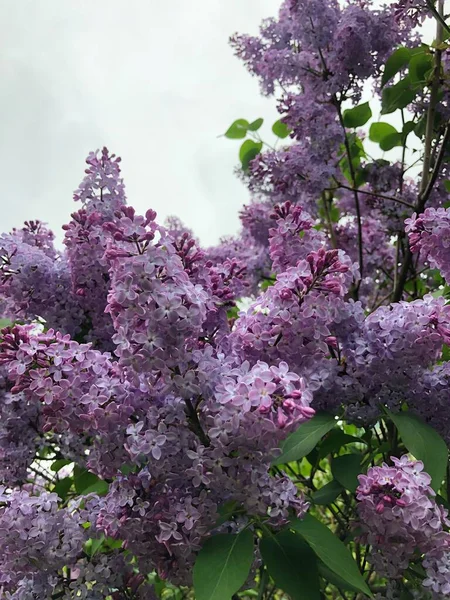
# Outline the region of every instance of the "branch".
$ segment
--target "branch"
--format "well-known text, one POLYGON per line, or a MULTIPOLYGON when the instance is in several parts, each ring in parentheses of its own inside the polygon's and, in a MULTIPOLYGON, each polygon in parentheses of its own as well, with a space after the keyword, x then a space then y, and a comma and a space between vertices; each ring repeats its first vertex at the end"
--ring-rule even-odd
POLYGON ((190 399, 185 400, 186 408, 186 414, 188 418, 189 426, 192 432, 198 437, 201 442, 205 447, 209 447, 211 443, 209 436, 205 433, 203 429, 199 420, 197 412, 192 403, 190 399))
POLYGON ((446 147, 450 139, 450 123, 448 123, 446 127, 444 135, 436 161, 432 172, 427 185, 423 193, 422 201, 424 205, 429 197, 439 175, 440 170, 445 153, 446 147))
POLYGON ((441 26, 449 33, 450 33, 450 28, 439 11, 436 10, 433 4, 433 0, 427 0, 427 5, 430 11, 441 26))
MULTIPOLYGON (((329 199, 329 194, 325 193, 329 190, 325 190, 322 194, 321 198, 322 198, 323 203, 329 231, 332 248, 337 249, 337 243, 330 212, 330 208, 328 204, 329 199)), ((332 202, 332 196, 331 199, 332 202)), ((331 206, 331 201, 330 204, 331 206)))
MULTIPOLYGON (((435 52, 434 67, 433 77, 427 114, 427 118, 425 136, 425 143, 422 176, 421 185, 419 195, 419 199, 417 207, 423 209, 426 199, 423 201, 424 194, 429 182, 431 154, 435 120, 436 107, 438 100, 438 96, 440 80, 441 62, 442 52, 438 47, 435 52)), ((438 21, 436 35, 437 44, 439 45, 443 37, 443 31, 441 21, 438 21)), ((442 15, 443 11, 443 0, 439 0, 439 14, 442 15)))
MULTIPOLYGON (((436 179, 440 168, 439 157, 430 177, 430 167, 432 144, 434 136, 434 126, 436 106, 438 101, 438 96, 440 80, 441 60, 442 51, 437 47, 435 53, 433 79, 431 89, 427 117, 424 154, 422 176, 418 199, 416 204, 415 211, 419 214, 423 211, 427 200, 436 179)), ((397 302, 401 300, 403 294, 403 290, 412 264, 412 253, 407 239, 403 265, 399 275, 396 287, 394 288, 392 301, 397 302)), ((438 47, 442 39, 443 35, 442 18, 438 20, 436 32, 436 39, 438 47)), ((438 0, 439 16, 443 14, 444 3, 443 0, 438 0)), ((443 144, 439 154, 443 153, 445 148, 444 143, 447 137, 444 136, 443 144)))
POLYGON ((356 183, 356 177, 352 162, 352 158, 345 126, 340 103, 335 95, 333 98, 333 102, 337 110, 339 121, 344 133, 344 141, 352 184, 352 189, 355 201, 355 206, 357 219, 358 237, 358 251, 360 275, 360 279, 355 288, 355 295, 357 300, 359 290, 363 277, 364 269, 362 235, 362 225, 358 191, 355 187, 356 183))
MULTIPOLYGON (((393 201, 403 205, 414 210, 415 206, 414 205, 406 201, 396 197, 378 193, 372 192, 367 190, 355 189, 349 186, 344 185, 337 181, 339 187, 350 191, 372 196, 384 199, 393 201)), ((339 189, 337 188, 329 188, 332 189, 339 189)))

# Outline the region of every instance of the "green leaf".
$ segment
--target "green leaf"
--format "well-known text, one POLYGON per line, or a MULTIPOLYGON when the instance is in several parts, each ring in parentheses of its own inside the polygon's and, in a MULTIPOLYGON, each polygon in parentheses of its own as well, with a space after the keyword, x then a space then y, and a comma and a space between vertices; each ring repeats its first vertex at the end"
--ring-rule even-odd
POLYGON ((91 538, 87 541, 85 545, 85 549, 90 557, 93 557, 100 549, 103 545, 106 539, 104 535, 102 534, 100 538, 97 539, 91 538))
POLYGON ((257 119, 248 125, 248 130, 251 131, 257 131, 262 125, 264 121, 263 118, 259 118, 257 119))
POLYGON ((369 131, 369 139, 374 142, 379 143, 388 136, 394 134, 400 134, 393 126, 388 123, 384 122, 378 122, 372 124, 369 131))
POLYGON ((301 424, 296 431, 289 435, 281 446, 282 454, 271 463, 277 465, 287 463, 294 460, 298 460, 310 453, 322 437, 336 425, 335 417, 326 413, 318 413, 313 418, 306 422, 301 424))
POLYGON ((393 148, 398 146, 402 146, 402 137, 399 133, 395 133, 387 136, 379 143, 380 147, 383 151, 387 151, 393 149, 393 148))
POLYGON ((351 184, 355 183, 356 188, 364 182, 364 176, 363 172, 360 168, 361 158, 367 157, 366 156, 362 140, 354 133, 349 133, 347 136, 351 161, 355 175, 356 182, 352 181, 351 172, 345 145, 343 143, 340 147, 340 153, 342 157, 339 163, 342 172, 346 178, 351 184))
POLYGON ((448 510, 450 509, 450 505, 446 499, 439 494, 436 494, 436 502, 440 504, 446 508, 448 510))
POLYGON ((76 465, 74 468, 74 486, 77 493, 84 495, 95 492, 101 495, 107 493, 109 487, 107 483, 99 478, 94 474, 76 465))
POLYGON ((260 543, 260 549, 263 560, 276 585, 294 600, 320 600, 320 594, 319 577, 316 556, 309 546, 300 536, 289 531, 282 531, 276 535, 263 537, 260 543))
POLYGON ((414 134, 420 139, 422 139, 425 134, 426 127, 426 123, 427 119, 426 120, 426 115, 423 115, 417 122, 414 129, 414 134))
POLYGON ((14 323, 10 320, 5 318, 0 318, 0 329, 1 329, 12 326, 13 324, 14 323))
POLYGON ((402 136, 390 123, 381 122, 371 124, 369 132, 369 140, 379 143, 381 149, 385 151, 389 150, 396 146, 402 145, 402 136))
POLYGON ((318 561, 318 567, 320 576, 328 583, 333 585, 340 589, 344 589, 352 591, 359 591, 359 588, 353 586, 343 579, 337 574, 327 567, 322 561, 318 561))
POLYGON ((338 451, 341 447, 346 445, 350 443, 365 443, 364 440, 351 435, 347 434, 338 427, 330 432, 320 445, 319 454, 321 458, 338 451))
POLYGON ((355 107, 351 109, 345 110, 343 114, 343 119, 345 127, 350 128, 354 128, 362 126, 371 118, 372 114, 368 101, 355 107))
POLYGON ((56 482, 52 491, 58 495, 63 501, 65 500, 71 487, 73 483, 73 479, 70 477, 66 477, 56 482))
POLYGON ((388 412, 389 416, 395 425, 404 444, 410 453, 417 459, 423 461, 425 471, 432 477, 432 488, 437 492, 440 488, 443 480, 445 476, 448 458, 448 452, 447 445, 438 433, 430 426, 414 415, 407 412, 402 412, 395 414, 388 412))
POLYGON ((59 459, 52 463, 52 464, 50 468, 52 472, 58 472, 65 466, 69 464, 72 464, 73 461, 65 459, 59 459))
POLYGON ((450 193, 450 180, 445 180, 444 183, 445 190, 449 193, 450 193))
POLYGON ((414 131, 416 124, 414 121, 407 121, 404 125, 401 134, 403 143, 404 142, 405 142, 407 137, 410 133, 414 131))
POLYGON ((306 514, 303 520, 297 519, 291 523, 291 528, 298 532, 312 548, 321 561, 345 581, 367 595, 372 596, 370 590, 361 574, 355 561, 351 553, 348 549, 330 529, 310 514, 306 514))
POLYGON ((263 146, 262 142, 255 142, 252 140, 246 140, 241 146, 239 153, 239 157, 241 161, 243 170, 247 170, 250 162, 252 160, 259 154, 263 146))
POLYGON ((218 511, 219 516, 216 522, 216 527, 227 521, 231 520, 234 514, 239 510, 240 506, 237 501, 233 500, 229 500, 223 504, 218 507, 218 511))
POLYGON ((109 487, 108 483, 104 481, 99 479, 98 481, 89 486, 83 490, 82 495, 86 495, 91 493, 95 493, 99 495, 100 496, 106 495, 109 489, 109 487))
POLYGON ((409 64, 409 75, 412 86, 420 88, 423 87, 427 82, 427 75, 433 68, 433 59, 430 53, 421 52, 411 57, 409 64))
POLYGON ((408 64, 411 56, 411 51, 409 48, 401 47, 393 52, 387 60, 382 76, 381 83, 382 87, 400 71, 404 67, 408 64))
POLYGON ((404 108, 412 102, 416 96, 416 92, 411 88, 411 84, 409 76, 406 76, 396 84, 392 86, 384 88, 382 94, 382 107, 381 114, 388 114, 393 112, 398 109, 404 108))
POLYGON ((273 124, 272 129, 273 133, 278 137, 282 139, 286 138, 289 134, 291 130, 280 120, 278 120, 273 124))
POLYGON ((336 481, 337 480, 333 480, 328 483, 319 489, 314 492, 311 496, 311 500, 316 504, 321 505, 327 505, 335 501, 344 489, 341 484, 336 481))
POLYGON ((198 554, 193 571, 193 577, 195 596, 196 600, 230 600, 234 593, 236 593, 245 582, 253 560, 253 534, 247 529, 238 534, 221 534, 213 536, 207 540, 198 554))
POLYGON ((249 126, 249 122, 244 119, 238 119, 232 123, 232 124, 224 134, 226 138, 233 139, 241 139, 246 137, 249 126))
POLYGON ((335 479, 346 489, 354 493, 358 485, 358 476, 361 472, 361 468, 362 454, 346 454, 333 459, 331 466, 331 471, 335 479))

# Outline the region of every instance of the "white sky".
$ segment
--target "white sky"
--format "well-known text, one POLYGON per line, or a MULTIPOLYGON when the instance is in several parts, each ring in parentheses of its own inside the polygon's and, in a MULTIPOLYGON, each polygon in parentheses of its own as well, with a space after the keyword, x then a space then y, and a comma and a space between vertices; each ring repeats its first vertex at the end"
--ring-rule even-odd
MULTIPOLYGON (((215 243, 221 235, 236 233, 238 225, 238 210, 249 198, 246 188, 233 174, 240 141, 219 137, 236 118, 266 118, 261 134, 268 141, 274 141, 270 126, 278 117, 275 100, 261 97, 257 81, 249 75, 228 44, 228 36, 236 31, 255 33, 262 18, 277 14, 280 0, 135 0, 3 0, 0 4, 0 75, 1 79, 0 104, 2 119, 0 142, 1 201, 1 231, 8 231, 28 218, 47 221, 61 240, 60 228, 78 207, 72 200, 72 193, 83 176, 84 160, 89 151, 105 146, 123 158, 122 167, 129 201, 140 213, 151 207, 157 211, 161 222, 167 215, 176 214, 195 231, 205 245, 215 243)), ((397 125, 393 117, 384 119, 397 125)))
POLYGON ((255 33, 262 18, 276 14, 279 0, 126 0, 3 0, 0 4, 0 112, 1 231, 7 231, 28 219, 40 219, 49 223, 56 234, 78 206, 72 201, 72 193, 83 176, 85 158, 89 151, 106 145, 122 158, 122 167, 129 201, 140 213, 151 207, 157 211, 161 222, 168 214, 176 214, 191 227, 205 244, 215 243, 221 235, 234 233, 238 226, 238 210, 248 199, 247 189, 233 174, 240 141, 218 138, 236 118, 267 117, 267 134, 271 140, 270 125, 278 118, 274 100, 260 97, 257 81, 249 75, 228 44, 228 36, 236 31, 255 33))

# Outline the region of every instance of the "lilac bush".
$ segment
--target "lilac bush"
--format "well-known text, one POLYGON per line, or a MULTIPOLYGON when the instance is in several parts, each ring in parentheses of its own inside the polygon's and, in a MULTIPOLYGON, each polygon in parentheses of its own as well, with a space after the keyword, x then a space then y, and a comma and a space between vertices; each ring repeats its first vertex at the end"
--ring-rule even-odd
POLYGON ((176 216, 162 224, 152 208, 141 216, 128 204, 118 158, 105 149, 88 154, 85 176, 73 196, 79 206, 64 226, 64 249, 54 246, 54 235, 41 221, 30 221, 0 238, 0 430, 0 598, 10 600, 137 600, 163 598, 209 600, 293 598, 441 598, 450 596, 450 545, 448 445, 450 441, 450 266, 448 33, 443 0, 398 1, 379 7, 365 0, 284 0, 277 18, 264 20, 258 36, 236 34, 230 40, 236 54, 259 81, 264 94, 275 96, 280 116, 267 143, 261 136, 263 120, 236 119, 224 137, 241 140, 239 176, 250 191, 249 203, 240 210, 241 231, 207 249, 176 216), (437 38, 429 45, 422 42, 416 26, 432 18, 437 38), (398 110, 401 132, 383 119, 398 110), (380 147, 374 158, 364 148, 367 137, 380 147), (396 149, 397 158, 388 162, 383 153, 396 149), (382 120, 372 119, 378 101, 382 120))

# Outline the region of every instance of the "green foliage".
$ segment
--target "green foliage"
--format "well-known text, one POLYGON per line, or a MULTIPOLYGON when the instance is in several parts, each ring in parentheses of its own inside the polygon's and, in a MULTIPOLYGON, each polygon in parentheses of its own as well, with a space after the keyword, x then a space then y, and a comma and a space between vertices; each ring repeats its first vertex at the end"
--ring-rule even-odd
POLYGON ((448 459, 448 451, 447 446, 442 438, 432 427, 425 423, 416 416, 408 412, 402 412, 395 414, 388 411, 388 415, 396 427, 402 441, 407 449, 416 459, 421 460, 424 464, 424 470, 432 477, 432 486, 435 491, 439 490, 444 479, 446 471, 448 459))
POLYGON ((73 481, 75 490, 78 494, 85 495, 92 493, 96 493, 100 495, 106 494, 109 486, 106 482, 100 479, 94 474, 76 465, 74 468, 73 481))
POLYGON ((395 111, 395 110, 404 108, 410 104, 414 99, 416 95, 416 91, 413 89, 409 75, 407 75, 397 83, 395 85, 384 88, 382 94, 382 107, 381 114, 389 114, 395 111))
POLYGON ((379 143, 381 149, 384 151, 390 150, 396 146, 402 145, 402 135, 390 124, 383 122, 378 122, 371 125, 369 132, 369 140, 379 143))
POLYGON ((52 490, 52 492, 56 493, 63 501, 65 501, 71 488, 72 488, 73 482, 72 477, 65 477, 56 482, 52 490))
POLYGON ((319 456, 322 458, 332 453, 340 450, 344 446, 351 443, 361 443, 361 439, 346 433, 340 429, 337 428, 330 431, 330 432, 322 442, 319 448, 319 456))
POLYGON ((239 153, 239 158, 241 162, 243 171, 247 170, 251 161, 259 154, 263 146, 262 142, 256 142, 252 140, 246 140, 241 146, 239 153))
POLYGON ((332 571, 349 584, 368 596, 372 595, 351 553, 339 538, 324 524, 308 513, 303 520, 297 519, 291 523, 291 528, 301 535, 324 564, 332 571))
POLYGON ((264 121, 263 118, 259 118, 257 119, 248 125, 248 130, 253 132, 258 130, 262 125, 264 121))
POLYGON ((350 128, 354 128, 362 126, 371 118, 372 114, 370 107, 368 102, 367 102, 344 111, 343 115, 343 119, 345 127, 350 128))
POLYGON ((351 165, 355 174, 355 183, 353 180, 347 150, 344 143, 341 145, 339 154, 341 158, 339 162, 339 166, 344 176, 351 185, 355 184, 356 188, 360 186, 364 183, 364 172, 361 166, 361 159, 366 157, 366 155, 362 141, 355 133, 347 134, 347 139, 349 148, 349 152, 351 160, 351 165))
POLYGON ((311 452, 316 445, 324 435, 333 428, 336 424, 335 418, 331 415, 326 413, 318 413, 313 418, 306 422, 301 424, 295 432, 288 436, 281 446, 282 454, 273 461, 273 465, 278 465, 302 458, 311 452))
POLYGON ((327 505, 335 501, 342 492, 344 488, 340 483, 335 480, 332 480, 316 491, 311 495, 311 499, 315 504, 320 505, 327 505))
POLYGON ((409 74, 411 85, 415 88, 421 88, 428 83, 431 74, 433 70, 433 56, 429 53, 424 52, 422 53, 418 53, 411 57, 409 64, 409 74))
POLYGON ((225 137, 232 139, 241 139, 246 137, 249 126, 249 122, 244 119, 238 119, 233 122, 225 133, 225 137))
POLYGON ((381 86, 383 87, 403 69, 409 65, 409 75, 412 75, 411 80, 415 80, 416 73, 422 73, 424 64, 428 64, 432 57, 429 51, 429 47, 425 44, 421 44, 421 46, 414 48, 401 47, 395 50, 387 60, 386 63, 381 80, 381 86))
POLYGON ((286 530, 274 535, 265 535, 260 542, 260 549, 263 560, 276 585, 290 596, 294 600, 320 600, 319 573, 315 554, 301 536, 286 530))
POLYGON ((72 464, 72 461, 65 459, 59 459, 52 463, 52 464, 50 468, 54 473, 58 472, 65 466, 72 464))
POLYGON ((347 590, 355 592, 360 592, 359 588, 351 584, 329 568, 322 561, 318 561, 318 568, 320 576, 324 579, 327 584, 331 584, 335 586, 340 590, 347 590))
POLYGON ((238 534, 221 534, 213 536, 206 541, 199 553, 193 571, 194 588, 196 600, 229 600, 239 589, 244 583, 248 575, 253 559, 253 534, 247 529, 238 534))
POLYGON ((259 118, 250 123, 247 119, 238 119, 233 122, 227 130, 224 135, 226 137, 229 139, 242 139, 246 137, 248 132, 255 132, 262 126, 263 122, 263 118, 259 118))
POLYGON ((426 126, 426 115, 423 115, 417 122, 413 130, 415 135, 420 139, 422 139, 425 134, 426 126))
POLYGON ((404 47, 400 47, 393 52, 386 62, 381 81, 382 88, 389 81, 403 68, 407 66, 411 57, 411 49, 404 47))
POLYGON ((333 459, 331 466, 331 471, 335 479, 346 489, 354 493, 358 485, 358 475, 362 472, 361 464, 363 456, 360 454, 346 454, 333 459))
POLYGON ((273 133, 278 137, 282 139, 283 139, 289 136, 290 130, 280 119, 273 124, 272 129, 273 133))
POLYGON ((105 537, 103 534, 100 538, 94 539, 90 539, 86 542, 85 546, 85 550, 87 554, 91 557, 93 557, 103 546, 105 541, 105 537))

